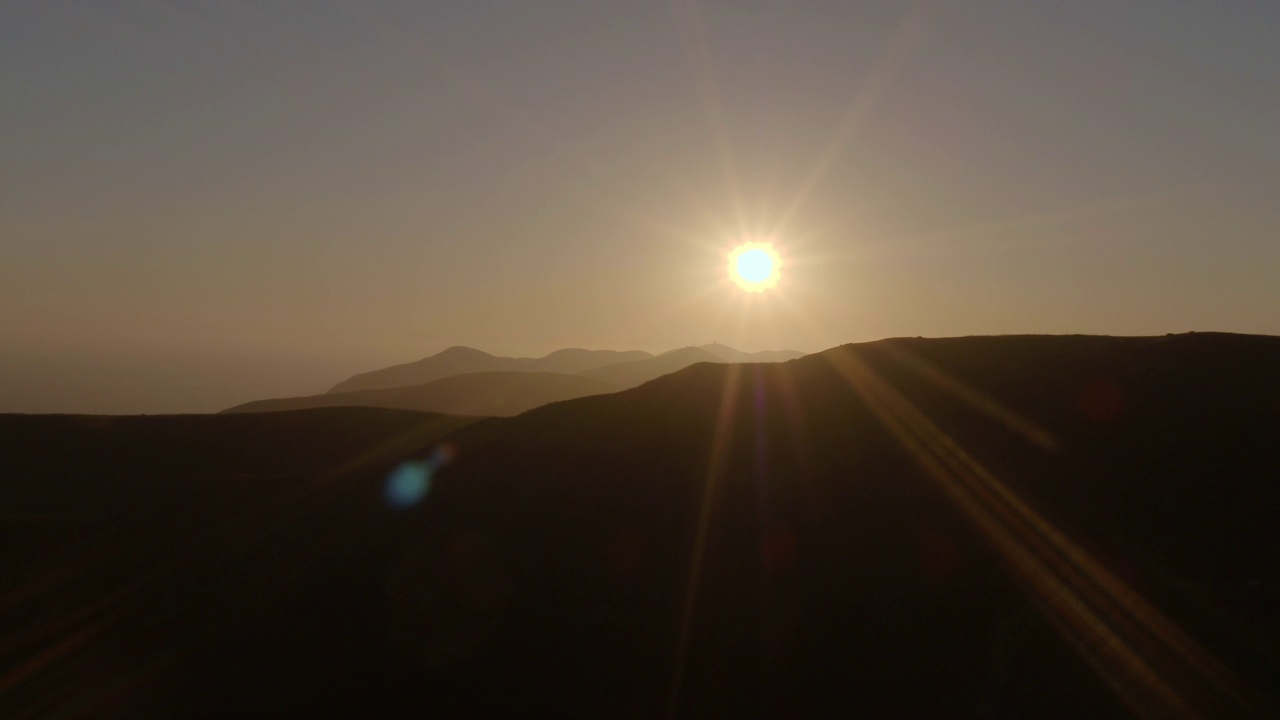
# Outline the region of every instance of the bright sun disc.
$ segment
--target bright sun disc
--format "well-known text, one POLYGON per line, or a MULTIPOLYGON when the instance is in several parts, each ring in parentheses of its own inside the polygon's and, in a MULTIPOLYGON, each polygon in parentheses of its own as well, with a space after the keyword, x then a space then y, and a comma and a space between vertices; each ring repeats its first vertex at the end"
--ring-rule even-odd
POLYGON ((770 243, 749 242, 734 248, 729 255, 729 275, 737 285, 748 292, 761 292, 778 284, 781 259, 770 243))

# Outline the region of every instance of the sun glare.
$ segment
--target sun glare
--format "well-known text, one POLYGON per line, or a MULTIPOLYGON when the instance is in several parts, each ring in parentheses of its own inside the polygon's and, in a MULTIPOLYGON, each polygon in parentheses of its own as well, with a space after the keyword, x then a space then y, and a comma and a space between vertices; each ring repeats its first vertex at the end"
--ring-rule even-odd
POLYGON ((731 278, 739 287, 748 292, 761 292, 776 286, 780 276, 781 258, 770 243, 750 242, 738 246, 730 252, 728 269, 731 278))

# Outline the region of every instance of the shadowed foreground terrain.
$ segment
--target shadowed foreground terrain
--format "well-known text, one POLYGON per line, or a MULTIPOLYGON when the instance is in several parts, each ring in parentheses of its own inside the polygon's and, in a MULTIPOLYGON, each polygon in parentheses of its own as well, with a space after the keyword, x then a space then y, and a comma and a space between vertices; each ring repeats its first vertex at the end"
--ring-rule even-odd
POLYGON ((1275 711, 1267 690, 1280 685, 1280 549, 1272 531, 1280 502, 1280 338, 1195 333, 1161 338, 1021 337, 896 340, 843 347, 780 364, 699 364, 628 391, 548 405, 516 417, 478 421, 394 411, 342 409, 204 417, 106 418, 0 417, 3 585, 0 597, 0 713, 160 716, 298 713, 341 716, 555 714, 615 717, 773 717, 838 716, 956 717, 1265 716, 1275 711), (388 501, 386 480, 405 458, 436 473, 420 502, 388 501))

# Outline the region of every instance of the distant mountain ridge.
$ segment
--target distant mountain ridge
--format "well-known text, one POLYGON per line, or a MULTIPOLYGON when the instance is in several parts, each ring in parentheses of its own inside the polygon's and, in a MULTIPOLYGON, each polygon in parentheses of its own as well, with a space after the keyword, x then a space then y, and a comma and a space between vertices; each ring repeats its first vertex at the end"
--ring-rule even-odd
POLYGON ((589 350, 578 348, 561 349, 540 358, 515 358, 498 356, 470 347, 454 346, 434 355, 412 362, 359 374, 339 383, 327 392, 334 393, 401 387, 425 384, 446 377, 469 373, 496 372, 535 372, 610 377, 610 372, 599 376, 591 374, 596 370, 611 366, 661 360, 648 367, 664 370, 655 374, 643 370, 641 365, 630 371, 617 371, 617 377, 641 378, 636 384, 673 372, 696 362, 777 362, 801 357, 806 353, 790 350, 767 351, 748 353, 717 343, 702 346, 679 348, 656 356, 646 351, 589 350), (674 357, 684 358, 688 361, 682 364, 674 357))
POLYGON ((620 388, 605 381, 579 375, 541 372, 505 372, 499 371, 453 375, 420 385, 329 393, 311 396, 254 401, 226 409, 222 413, 275 412, 324 407, 368 407, 411 410, 465 416, 513 416, 542 405, 592 395, 614 392, 620 388))
POLYGON ((626 388, 634 387, 701 362, 718 363, 732 362, 721 355, 700 347, 686 347, 667 352, 647 359, 601 367, 586 371, 580 374, 626 388))
POLYGON ((579 348, 560 349, 540 358, 513 358, 496 356, 474 348, 455 346, 427 358, 353 376, 320 395, 254 401, 228 408, 223 413, 268 412, 324 407, 371 407, 413 410, 472 416, 512 416, 549 403, 629 389, 698 363, 781 362, 805 356, 804 352, 785 350, 746 353, 716 342, 705 345, 679 348, 656 355, 643 351, 588 350, 579 348))
POLYGON ((454 346, 432 356, 413 362, 358 374, 338 384, 327 392, 332 393, 420 385, 454 375, 485 372, 535 372, 573 374, 603 366, 652 358, 652 354, 642 351, 589 350, 577 348, 569 348, 556 351, 540 358, 516 358, 495 356, 480 350, 463 346, 454 346))
POLYGON ((807 353, 791 350, 769 350, 752 353, 740 351, 717 342, 696 347, 720 358, 726 362, 782 362, 802 357, 807 353))

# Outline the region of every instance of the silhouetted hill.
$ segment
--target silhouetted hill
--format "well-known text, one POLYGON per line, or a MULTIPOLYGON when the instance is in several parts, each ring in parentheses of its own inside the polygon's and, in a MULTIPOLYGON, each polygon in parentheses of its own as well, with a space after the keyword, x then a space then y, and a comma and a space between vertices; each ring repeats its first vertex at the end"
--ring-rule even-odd
MULTIPOLYGON (((1266 716, 1276 709, 1265 693, 1280 685, 1280 549, 1273 532, 1280 496, 1280 338, 1195 333, 1164 338, 1027 337, 900 339, 837 348, 786 363, 747 365, 701 363, 631 390, 570 401, 461 427, 440 446, 425 438, 410 462, 453 461, 433 476, 426 499, 404 511, 387 505, 383 495, 397 462, 391 454, 290 485, 283 497, 270 481, 238 483, 131 508, 124 502, 98 523, 7 521, 0 553, 9 562, 0 649, 0 715, 38 707, 44 714, 227 715, 248 708, 270 715, 700 717, 981 717, 1266 716)), ((159 418, 145 446, 35 418, 5 419, 4 482, 21 487, 112 487, 173 436, 159 418)), ((199 470, 179 453, 153 474, 154 487, 183 488, 199 470)), ((325 449, 296 427, 261 445, 325 449)), ((268 423, 291 413, 215 417, 268 423)))
POLYGON ((542 358, 519 358, 499 357, 471 348, 455 346, 430 357, 414 362, 356 375, 330 389, 330 393, 420 385, 449 376, 485 372, 541 372, 571 374, 610 364, 640 360, 651 356, 643 351, 625 351, 566 349, 556 351, 542 358))
POLYGON ((618 388, 606 382, 582 376, 539 372, 483 372, 449 376, 424 385, 325 394, 312 396, 255 401, 230 408, 224 413, 265 412, 321 407, 353 406, 393 408, 472 416, 511 416, 545 404, 592 395, 613 392, 618 388))
MULTIPOLYGON (((538 640, 564 658, 569 679, 541 675, 520 689, 533 695, 538 683, 556 683, 562 694, 604 675, 639 697, 661 696, 679 627, 690 552, 704 518, 710 521, 681 705, 732 716, 766 714, 760 704, 812 715, 1078 717, 1125 714, 1051 631, 1064 617, 1033 611, 1018 588, 1038 576, 1005 576, 1007 562, 979 535, 874 408, 897 395, 1074 538, 1260 686, 1275 687, 1280 591, 1280 545, 1269 539, 1280 500, 1280 445, 1270 440, 1280 428, 1280 338, 1197 334, 1166 338, 1022 337, 897 340, 841 348, 786 364, 734 367, 701 364, 628 392, 549 407, 454 434, 460 461, 446 473, 421 522, 482 533, 511 578, 539 600, 513 595, 500 613, 513 616, 525 602, 551 604, 558 630, 538 640), (607 651, 589 642, 600 623, 610 629, 607 651), (713 482, 711 511, 699 512, 700 495, 713 482)), ((514 679, 537 643, 516 629, 478 644, 501 650, 487 657, 486 672, 514 679)), ((1231 703, 1192 682, 1165 653, 1151 659, 1189 699, 1221 717, 1231 703)), ((999 537, 1031 543, 1041 530, 1014 530, 999 537)), ((1137 632, 1124 641, 1145 649, 1147 633, 1137 632)), ((972 498, 992 491, 979 487, 955 490, 972 498)), ((1105 619, 1123 627, 1133 620, 1123 613, 1105 619)), ((439 638, 424 634, 420 642, 438 651, 439 638)), ((1036 603, 1073 601, 1053 593, 1036 603)), ((986 517, 1011 511, 1000 502, 986 517)), ((616 710, 609 697, 592 707, 616 710)))

